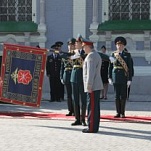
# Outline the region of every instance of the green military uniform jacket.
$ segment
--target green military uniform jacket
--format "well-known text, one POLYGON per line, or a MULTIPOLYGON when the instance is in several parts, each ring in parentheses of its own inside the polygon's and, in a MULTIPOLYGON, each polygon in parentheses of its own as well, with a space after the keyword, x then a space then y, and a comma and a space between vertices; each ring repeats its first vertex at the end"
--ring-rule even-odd
POLYGON ((114 58, 114 62, 110 62, 109 69, 109 78, 112 79, 113 83, 118 84, 126 84, 128 80, 129 81, 132 81, 132 64, 130 52, 129 54, 127 51, 123 50, 121 54, 120 55, 122 59, 123 59, 126 64, 128 68, 128 70, 127 74, 122 65, 115 56, 115 54, 118 52, 116 51, 112 53, 112 57, 114 58))
POLYGON ((71 75, 70 82, 75 83, 83 83, 83 71, 82 67, 83 65, 83 61, 85 57, 84 53, 85 53, 83 49, 80 55, 81 57, 74 59, 73 60, 73 67, 71 75))
POLYGON ((71 73, 72 69, 72 60, 70 59, 70 55, 67 54, 62 56, 62 60, 60 74, 60 79, 63 79, 63 81, 65 84, 69 84, 70 82, 71 73))

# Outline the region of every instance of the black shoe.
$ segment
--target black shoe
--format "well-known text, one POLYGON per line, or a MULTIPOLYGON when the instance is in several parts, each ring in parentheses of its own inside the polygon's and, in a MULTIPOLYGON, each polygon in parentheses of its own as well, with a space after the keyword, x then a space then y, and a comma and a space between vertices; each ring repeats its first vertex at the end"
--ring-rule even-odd
POLYGON ((120 118, 120 114, 117 114, 113 117, 116 118, 120 118))
POLYGON ((104 99, 104 97, 102 97, 99 99, 104 99))
POLYGON ((88 129, 83 129, 82 132, 85 133, 98 133, 96 132, 92 132, 88 129))
POLYGON ((72 126, 81 125, 83 124, 79 121, 75 121, 75 122, 71 124, 72 126))
POLYGON ((62 101, 59 99, 55 101, 60 102, 62 101))
POLYGON ((82 132, 85 133, 90 133, 89 129, 83 129, 82 132))
POLYGON ((51 100, 48 102, 55 102, 55 100, 51 100))
POLYGON ((121 118, 125 118, 125 115, 123 114, 122 113, 121 118))
POLYGON ((61 101, 64 101, 64 98, 60 98, 61 101))
POLYGON ((86 122, 84 120, 81 122, 83 126, 87 126, 86 122))
POLYGON ((72 113, 70 111, 67 115, 66 113, 66 116, 72 116, 72 113))

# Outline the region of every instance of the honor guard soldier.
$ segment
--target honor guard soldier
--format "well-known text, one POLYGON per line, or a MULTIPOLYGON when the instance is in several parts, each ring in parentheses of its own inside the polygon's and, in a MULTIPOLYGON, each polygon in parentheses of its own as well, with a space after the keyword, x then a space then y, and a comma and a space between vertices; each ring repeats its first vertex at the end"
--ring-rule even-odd
POLYGON ((99 54, 95 51, 93 46, 93 42, 86 39, 83 39, 83 48, 85 52, 87 55, 84 61, 83 66, 83 74, 84 90, 87 94, 88 110, 88 129, 83 129, 82 133, 97 133, 99 129, 100 117, 100 92, 103 88, 103 85, 100 73, 101 68, 102 60, 99 54))
POLYGON ((50 47, 54 50, 52 54, 51 54, 47 57, 46 68, 46 73, 49 78, 50 88, 50 95, 51 97, 50 102, 54 102, 55 101, 60 102, 60 97, 61 85, 60 74, 61 62, 61 58, 59 54, 58 45, 55 44, 50 47))
POLYGON ((82 125, 86 126, 85 120, 86 110, 86 93, 84 92, 83 79, 83 75, 82 77, 83 72, 82 65, 83 65, 83 61, 85 54, 84 50, 82 48, 82 37, 83 36, 79 35, 78 36, 75 43, 75 55, 73 56, 71 56, 71 58, 73 61, 73 66, 71 74, 71 79, 70 79, 72 86, 73 93, 74 107, 75 118, 75 122, 71 124, 72 126, 77 125, 82 125))
POLYGON ((126 39, 123 37, 118 37, 115 39, 115 43, 117 50, 113 52, 110 58, 109 73, 109 83, 114 85, 115 94, 115 98, 116 110, 117 114, 113 117, 118 118, 120 117, 125 118, 125 107, 127 95, 127 89, 130 85, 132 80, 132 64, 131 57, 130 53, 124 50, 124 48, 126 45, 126 39))
POLYGON ((69 113, 67 114, 66 115, 66 116, 70 116, 74 115, 73 101, 72 96, 72 88, 70 80, 72 68, 72 59, 71 61, 70 56, 74 54, 75 47, 75 43, 76 39, 74 38, 70 38, 67 43, 68 45, 68 54, 63 54, 62 59, 61 69, 60 76, 62 84, 64 84, 66 88, 67 96, 67 104, 69 113))

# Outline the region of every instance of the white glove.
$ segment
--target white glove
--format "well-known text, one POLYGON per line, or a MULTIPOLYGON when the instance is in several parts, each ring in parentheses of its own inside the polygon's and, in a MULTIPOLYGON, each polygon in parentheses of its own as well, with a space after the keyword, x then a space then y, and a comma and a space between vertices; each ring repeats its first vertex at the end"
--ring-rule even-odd
POLYGON ((61 83, 64 84, 65 84, 63 80, 64 79, 61 79, 61 83))
POLYGON ((127 81, 127 86, 128 88, 131 84, 131 81, 127 81))
POLYGON ((80 55, 78 54, 76 54, 70 57, 71 60, 80 58, 80 55))
POLYGON ((116 60, 115 59, 114 57, 109 57, 111 63, 112 63, 116 60))
POLYGON ((91 85, 87 85, 88 94, 89 93, 93 92, 92 91, 92 86, 91 85))
POLYGON ((110 85, 113 85, 113 83, 112 79, 109 78, 108 80, 110 85))

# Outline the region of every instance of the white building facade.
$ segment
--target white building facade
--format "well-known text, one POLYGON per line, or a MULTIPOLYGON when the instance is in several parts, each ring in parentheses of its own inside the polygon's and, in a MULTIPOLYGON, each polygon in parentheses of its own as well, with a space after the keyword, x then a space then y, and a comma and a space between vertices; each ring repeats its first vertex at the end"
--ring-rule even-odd
MULTIPOLYGON (((41 47, 45 47, 49 49, 56 41, 64 41, 63 49, 66 50, 67 48, 67 42, 68 38, 76 37, 79 32, 83 37, 88 38, 94 42, 96 49, 100 49, 102 45, 106 46, 109 53, 115 50, 114 39, 118 36, 122 36, 126 38, 127 42, 127 48, 131 53, 133 57, 134 61, 135 71, 135 76, 133 79, 133 83, 134 87, 131 93, 151 94, 149 91, 151 87, 150 86, 142 85, 140 87, 139 83, 147 83, 146 79, 151 81, 151 25, 151 0, 23 0, 25 1, 15 0, 10 1, 4 0, 0 0, 0 44, 5 42, 12 43, 34 46, 38 45, 41 47)), ((46 88, 43 89, 47 91, 46 88)))

